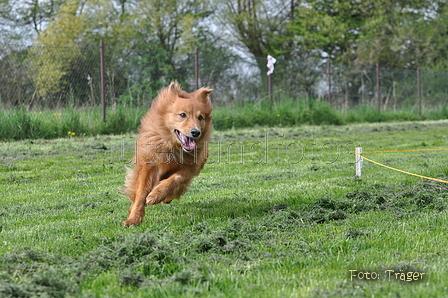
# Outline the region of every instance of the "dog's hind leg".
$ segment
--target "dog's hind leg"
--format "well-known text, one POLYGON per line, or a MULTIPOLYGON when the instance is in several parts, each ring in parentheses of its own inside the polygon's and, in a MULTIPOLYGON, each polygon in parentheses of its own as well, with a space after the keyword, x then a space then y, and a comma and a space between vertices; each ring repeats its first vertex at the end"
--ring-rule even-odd
POLYGON ((145 200, 152 187, 152 181, 148 179, 150 179, 150 173, 152 172, 144 168, 140 168, 135 183, 136 183, 135 190, 135 196, 132 200, 132 204, 130 208, 129 213, 128 219, 123 222, 123 226, 139 225, 142 221, 144 217, 145 213, 145 200))

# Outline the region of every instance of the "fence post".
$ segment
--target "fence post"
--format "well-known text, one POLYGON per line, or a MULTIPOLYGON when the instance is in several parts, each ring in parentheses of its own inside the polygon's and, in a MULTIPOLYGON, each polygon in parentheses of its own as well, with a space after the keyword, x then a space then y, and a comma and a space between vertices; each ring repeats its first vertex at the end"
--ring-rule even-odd
POLYGON ((420 67, 418 67, 417 70, 417 79, 418 97, 418 111, 420 117, 422 112, 421 101, 421 74, 420 67))
POLYGON ((102 122, 106 122, 106 112, 105 93, 105 83, 104 72, 105 74, 104 67, 104 42, 102 41, 100 41, 100 67, 101 87, 101 94, 102 114, 102 122))
POLYGON ((272 77, 271 79, 272 74, 270 75, 268 75, 268 90, 269 100, 272 101, 272 77))
POLYGON ((332 103, 331 84, 331 62, 330 57, 327 57, 327 72, 328 96, 328 101, 331 106, 332 103))
POLYGON ((362 164, 363 160, 361 156, 362 152, 362 148, 361 147, 357 147, 355 150, 356 162, 356 175, 357 177, 361 177, 362 171, 362 164))
POLYGON ((378 114, 382 113, 381 112, 381 95, 380 78, 380 72, 379 65, 380 64, 376 63, 376 86, 378 106, 378 114))
POLYGON ((196 48, 195 53, 195 84, 196 90, 199 89, 199 61, 198 48, 196 48))

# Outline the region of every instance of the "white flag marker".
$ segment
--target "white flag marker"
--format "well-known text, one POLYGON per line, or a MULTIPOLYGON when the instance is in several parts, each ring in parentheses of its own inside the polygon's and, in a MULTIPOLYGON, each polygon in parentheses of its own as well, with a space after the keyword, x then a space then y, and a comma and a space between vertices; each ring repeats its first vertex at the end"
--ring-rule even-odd
POLYGON ((274 70, 274 64, 275 64, 277 60, 273 57, 270 55, 267 56, 267 62, 268 60, 267 65, 268 69, 267 74, 268 76, 272 74, 274 70))

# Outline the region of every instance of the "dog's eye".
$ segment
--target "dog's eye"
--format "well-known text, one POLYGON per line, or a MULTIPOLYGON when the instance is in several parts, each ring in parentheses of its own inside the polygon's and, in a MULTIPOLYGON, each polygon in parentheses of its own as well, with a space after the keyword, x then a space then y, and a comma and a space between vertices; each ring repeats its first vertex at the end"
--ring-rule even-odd
POLYGON ((186 113, 181 113, 178 115, 182 118, 186 118, 187 114, 186 116, 186 113))
POLYGON ((204 120, 204 118, 201 114, 198 118, 199 122, 200 121, 204 120))

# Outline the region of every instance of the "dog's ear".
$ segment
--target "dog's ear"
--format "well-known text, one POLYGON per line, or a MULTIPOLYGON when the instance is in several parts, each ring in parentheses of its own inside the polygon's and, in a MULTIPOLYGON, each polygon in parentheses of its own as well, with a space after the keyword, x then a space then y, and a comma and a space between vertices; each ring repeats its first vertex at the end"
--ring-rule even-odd
POLYGON ((208 96, 213 90, 214 89, 205 88, 203 87, 195 91, 198 101, 203 103, 210 102, 210 100, 208 96))
POLYGON ((168 88, 167 88, 169 92, 173 95, 175 95, 181 97, 187 98, 187 92, 183 90, 177 81, 173 81, 175 82, 171 82, 168 88))
POLYGON ((173 81, 175 82, 171 82, 168 88, 170 92, 174 93, 175 94, 179 94, 182 90, 179 84, 177 83, 179 82, 173 81))

